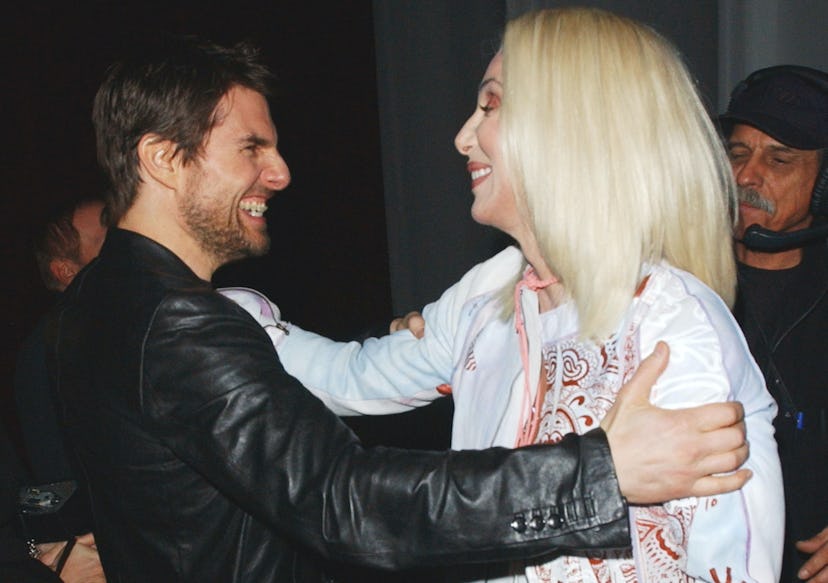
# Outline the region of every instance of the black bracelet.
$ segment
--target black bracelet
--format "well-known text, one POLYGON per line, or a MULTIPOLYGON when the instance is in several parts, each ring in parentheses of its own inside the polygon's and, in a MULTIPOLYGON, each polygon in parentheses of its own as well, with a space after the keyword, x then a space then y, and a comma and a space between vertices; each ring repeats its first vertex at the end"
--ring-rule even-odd
POLYGON ((76 537, 73 537, 68 540, 61 553, 59 557, 56 565, 55 570, 56 575, 60 575, 61 572, 65 565, 72 550, 76 543, 76 537))

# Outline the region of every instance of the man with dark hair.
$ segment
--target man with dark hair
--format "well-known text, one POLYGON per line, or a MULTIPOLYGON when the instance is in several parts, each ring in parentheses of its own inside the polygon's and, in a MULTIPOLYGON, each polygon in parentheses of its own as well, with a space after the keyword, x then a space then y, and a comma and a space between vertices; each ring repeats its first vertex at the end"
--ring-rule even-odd
POLYGON ((108 204, 112 225, 99 257, 72 283, 50 319, 51 370, 65 406, 66 422, 90 483, 98 546, 109 581, 312 581, 324 578, 317 555, 384 568, 516 559, 563 549, 616 548, 630 545, 625 501, 644 502, 736 489, 748 478, 747 472, 711 476, 736 469, 746 456, 741 406, 730 403, 683 411, 664 411, 648 405, 647 390, 667 356, 660 353, 642 364, 641 374, 624 390, 604 427, 583 436, 569 436, 556 446, 444 453, 365 449, 331 412, 283 370, 265 331, 239 306, 215 292, 209 282, 216 268, 230 261, 267 252, 269 243, 264 215, 269 197, 288 186, 290 173, 277 148, 277 136, 266 101, 267 72, 249 47, 224 48, 182 39, 112 67, 95 100, 94 113, 100 160, 116 188, 108 204), (662 435, 654 445, 647 436, 662 435))
POLYGON ((720 118, 740 195, 739 220, 735 235, 740 284, 734 311, 780 410, 775 423, 786 496, 786 529, 782 579, 786 583, 802 579, 828 582, 828 360, 826 356, 826 335, 828 328, 828 228, 824 221, 828 212, 828 74, 805 67, 779 66, 755 71, 734 90, 728 109, 720 118))
POLYGON ((47 222, 35 240, 34 249, 39 272, 46 288, 53 291, 63 291, 78 272, 96 256, 104 240, 106 229, 102 222, 103 202, 98 199, 87 199, 74 203, 71 207, 56 214, 54 218, 47 222))
MULTIPOLYGON (((65 500, 60 512, 44 518, 41 544, 30 547, 41 561, 55 569, 59 561, 55 557, 65 554, 61 576, 65 582, 103 580, 100 563, 91 532, 92 522, 88 500, 80 471, 66 446, 64 433, 58 422, 57 399, 46 370, 44 322, 42 318, 26 339, 18 352, 14 376, 14 390, 17 414, 20 424, 30 472, 26 475, 27 485, 42 486, 56 482, 73 481, 79 486, 69 500, 65 500)), ((86 198, 57 209, 35 235, 34 254, 44 285, 53 292, 63 292, 80 270, 98 254, 107 231, 102 223, 103 203, 100 199, 86 198)))
MULTIPOLYGON (((15 371, 14 384, 15 397, 29 463, 35 482, 43 484, 78 477, 69 460, 54 409, 54 397, 45 368, 44 335, 44 321, 40 320, 19 350, 15 371)), ((98 255, 107 230, 102 224, 103 200, 89 198, 74 202, 70 205, 57 209, 39 230, 34 240, 34 255, 44 284, 50 291, 63 292, 80 270, 98 255)))

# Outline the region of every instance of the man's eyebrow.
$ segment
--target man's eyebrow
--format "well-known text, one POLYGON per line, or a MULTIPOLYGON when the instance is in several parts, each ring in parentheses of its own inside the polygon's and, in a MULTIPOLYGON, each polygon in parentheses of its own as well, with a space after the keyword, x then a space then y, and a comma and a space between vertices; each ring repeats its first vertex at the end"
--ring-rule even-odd
POLYGON ((261 136, 257 134, 249 134, 242 137, 239 141, 240 144, 246 146, 253 145, 263 147, 273 145, 272 141, 261 136))
MULTIPOLYGON (((794 154, 799 151, 783 144, 771 144, 766 146, 765 145, 765 149, 780 153, 789 153, 794 154)), ((727 148, 742 147, 750 149, 747 143, 740 141, 729 140, 726 144, 727 148)))
POLYGON ((768 149, 774 152, 779 153, 784 153, 796 155, 799 154, 800 151, 785 145, 779 144, 775 144, 777 145, 772 145, 768 146, 768 149))

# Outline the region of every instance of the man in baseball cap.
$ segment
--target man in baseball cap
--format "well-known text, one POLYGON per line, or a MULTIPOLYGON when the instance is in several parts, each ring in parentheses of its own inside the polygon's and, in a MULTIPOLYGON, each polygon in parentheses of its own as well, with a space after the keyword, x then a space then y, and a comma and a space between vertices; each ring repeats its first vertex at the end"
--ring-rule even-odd
POLYGON ((783 468, 786 497, 786 526, 782 581, 828 581, 828 430, 825 425, 828 408, 828 359, 825 354, 828 319, 828 227, 822 223, 828 212, 828 73, 804 67, 786 65, 757 70, 734 89, 727 111, 719 117, 739 192, 739 215, 735 234, 740 286, 734 312, 780 409, 775 425, 783 468))

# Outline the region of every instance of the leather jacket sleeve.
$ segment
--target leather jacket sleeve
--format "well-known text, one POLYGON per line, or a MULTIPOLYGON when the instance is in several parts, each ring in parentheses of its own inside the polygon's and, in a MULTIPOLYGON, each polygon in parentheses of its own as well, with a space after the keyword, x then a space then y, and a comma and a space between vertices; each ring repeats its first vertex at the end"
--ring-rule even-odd
POLYGON ((620 493, 605 435, 599 429, 582 436, 569 436, 557 445, 477 451, 423 452, 363 448, 349 429, 318 400, 282 369, 268 336, 246 312, 218 294, 183 294, 170 296, 158 307, 143 345, 143 408, 167 447, 226 496, 256 518, 329 557, 387 568, 405 568, 425 564, 506 560, 565 550, 629 547, 627 506, 620 493))

